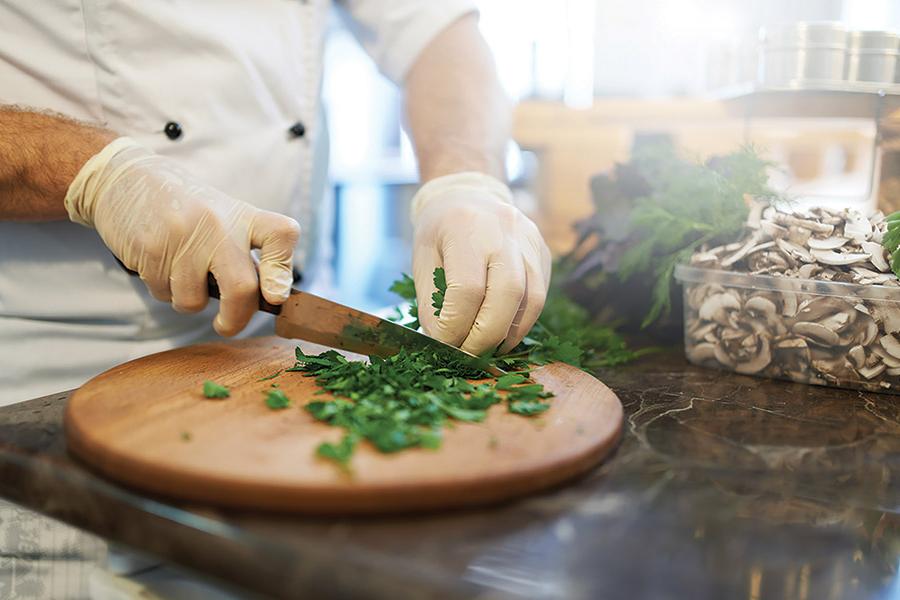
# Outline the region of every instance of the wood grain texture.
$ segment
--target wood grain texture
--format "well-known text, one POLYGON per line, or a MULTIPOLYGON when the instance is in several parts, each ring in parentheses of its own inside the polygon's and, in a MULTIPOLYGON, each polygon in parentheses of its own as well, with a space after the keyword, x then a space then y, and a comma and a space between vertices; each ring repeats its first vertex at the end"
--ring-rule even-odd
POLYGON ((622 428, 622 406, 613 392, 590 375, 561 363, 535 369, 533 378, 555 394, 551 408, 541 416, 528 418, 508 413, 504 405, 493 406, 483 424, 456 422, 445 430, 443 445, 438 450, 414 449, 384 455, 362 442, 353 458, 353 476, 343 473, 332 463, 314 456, 319 443, 339 440, 343 431, 314 420, 301 406, 310 401, 329 398, 316 393, 314 380, 299 373, 285 373, 270 382, 258 379, 293 364, 294 341, 271 337, 185 347, 141 358, 113 368, 86 383, 68 401, 65 422, 69 450, 112 479, 173 498, 223 506, 317 514, 371 514, 468 506, 503 501, 555 485, 587 471, 614 448, 622 428), (274 382, 292 399, 293 407, 275 412, 264 405, 264 394, 274 382), (207 378, 230 387, 230 399, 205 399, 200 388, 207 378))

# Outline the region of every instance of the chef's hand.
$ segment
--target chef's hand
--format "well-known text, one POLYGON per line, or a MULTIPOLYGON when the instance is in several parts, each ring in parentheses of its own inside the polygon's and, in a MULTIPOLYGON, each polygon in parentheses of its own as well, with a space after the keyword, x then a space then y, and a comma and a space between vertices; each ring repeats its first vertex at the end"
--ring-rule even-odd
POLYGON ((106 245, 128 268, 137 271, 155 298, 170 302, 180 312, 198 312, 208 303, 207 273, 213 273, 218 283, 222 299, 213 325, 220 335, 231 336, 243 329, 258 307, 258 291, 273 305, 286 301, 292 282, 292 255, 299 236, 299 226, 293 219, 248 205, 196 180, 171 160, 155 154, 128 138, 119 138, 108 145, 84 165, 68 189, 65 204, 71 220, 96 229, 106 245), (258 272, 250 252, 253 247, 260 250, 258 272))
POLYGON ((481 173, 467 172, 437 178, 425 184, 413 199, 412 216, 414 229, 413 266, 420 320, 427 334, 477 355, 490 351, 508 352, 522 340, 539 316, 544 304, 551 274, 551 255, 535 224, 513 205, 509 188, 497 179, 481 173), (431 295, 434 290, 433 270, 442 266, 446 272, 447 290, 440 316, 434 316, 431 295))

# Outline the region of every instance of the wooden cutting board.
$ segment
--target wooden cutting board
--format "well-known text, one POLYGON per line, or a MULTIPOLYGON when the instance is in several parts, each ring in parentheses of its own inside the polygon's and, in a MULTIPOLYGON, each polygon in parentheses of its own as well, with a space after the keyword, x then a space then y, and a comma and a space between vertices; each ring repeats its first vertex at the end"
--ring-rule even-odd
POLYGON ((312 400, 322 400, 313 379, 300 373, 285 373, 270 381, 257 380, 293 364, 294 341, 271 337, 192 346, 156 354, 120 365, 88 381, 68 401, 65 423, 69 449, 100 472, 125 484, 178 499, 224 506, 321 514, 381 513, 468 506, 496 502, 534 492, 576 477, 602 460, 618 443, 623 419, 622 406, 613 392, 589 374, 560 363, 535 369, 533 378, 555 394, 548 412, 530 418, 508 413, 504 405, 494 405, 484 423, 456 423, 446 430, 439 450, 415 449, 383 455, 364 442, 357 447, 351 476, 314 454, 322 441, 338 441, 343 431, 314 420, 301 406, 312 400), (264 405, 264 393, 274 381, 292 399, 293 407, 275 412, 264 405), (204 398, 201 384, 208 378, 231 388, 231 398, 219 400, 204 398))

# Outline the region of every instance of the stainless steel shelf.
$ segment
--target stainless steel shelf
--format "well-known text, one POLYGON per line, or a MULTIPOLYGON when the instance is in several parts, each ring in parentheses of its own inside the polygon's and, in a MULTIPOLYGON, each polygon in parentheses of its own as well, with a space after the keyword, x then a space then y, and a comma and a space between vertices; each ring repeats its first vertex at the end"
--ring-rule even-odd
POLYGON ((879 115, 884 119, 900 109, 900 83, 891 85, 862 82, 834 81, 807 81, 797 80, 789 85, 776 87, 757 84, 749 84, 727 88, 712 94, 712 98, 722 101, 730 112, 736 116, 746 116, 755 118, 874 118, 879 115))

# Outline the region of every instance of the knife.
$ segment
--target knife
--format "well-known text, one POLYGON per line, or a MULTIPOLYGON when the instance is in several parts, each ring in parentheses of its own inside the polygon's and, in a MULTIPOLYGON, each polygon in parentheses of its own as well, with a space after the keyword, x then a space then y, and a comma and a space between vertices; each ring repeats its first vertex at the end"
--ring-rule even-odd
MULTIPOLYGON (((272 305, 259 296, 259 310, 276 315, 275 330, 277 335, 284 338, 303 340, 334 348, 371 356, 387 357, 398 353, 401 349, 430 351, 455 362, 498 376, 505 374, 503 370, 490 363, 488 359, 476 356, 405 326, 340 304, 310 293, 292 288, 288 298, 282 305, 272 305)), ((209 272, 207 283, 209 297, 219 299, 220 295, 218 284, 213 275, 209 272)), ((136 272, 126 268, 129 275, 138 276, 136 272)))

